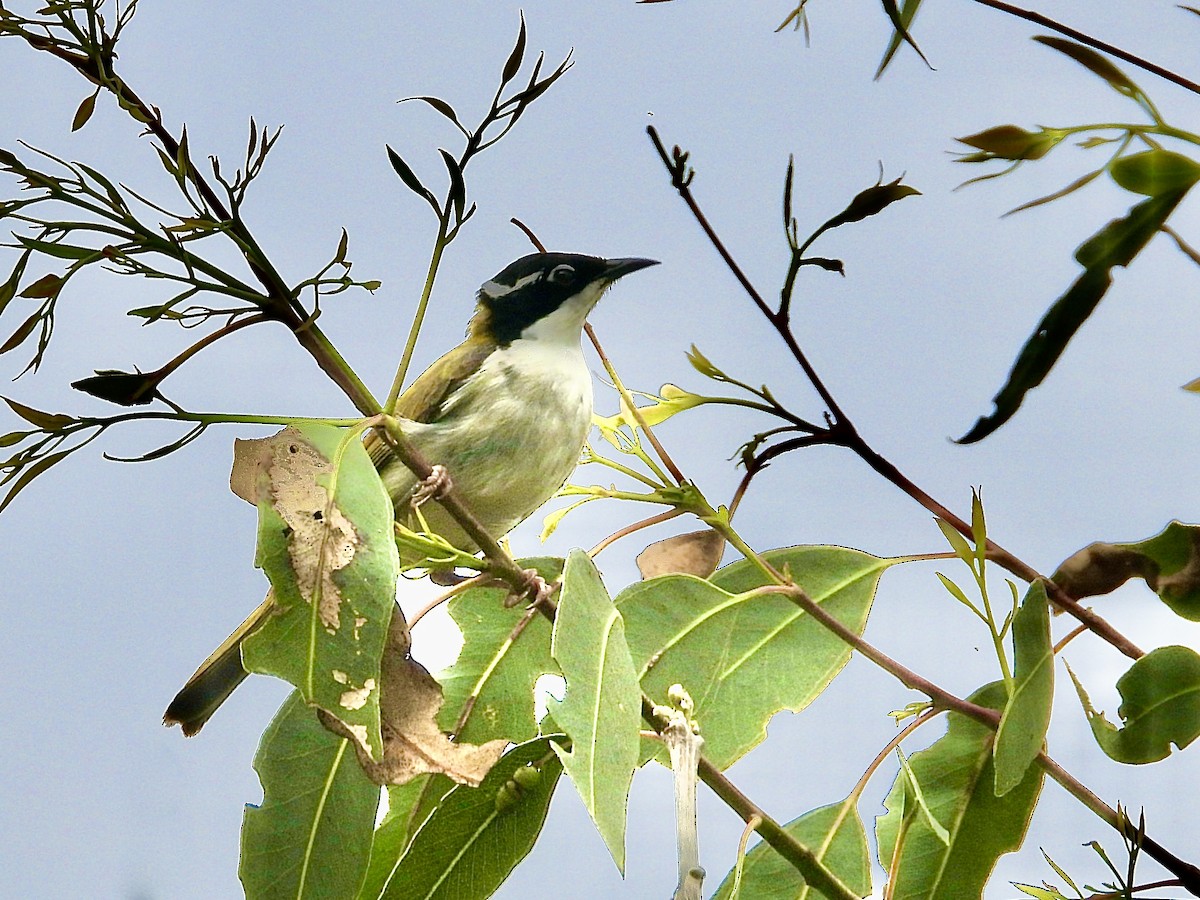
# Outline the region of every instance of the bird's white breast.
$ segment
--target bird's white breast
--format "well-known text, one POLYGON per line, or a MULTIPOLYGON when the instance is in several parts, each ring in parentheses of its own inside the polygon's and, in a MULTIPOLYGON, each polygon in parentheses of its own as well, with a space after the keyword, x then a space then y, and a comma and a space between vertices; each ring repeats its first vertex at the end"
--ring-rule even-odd
MULTIPOLYGON (((576 467, 590 424, 592 412, 592 380, 580 348, 577 330, 573 343, 524 337, 492 352, 477 371, 449 399, 438 422, 416 426, 410 433, 414 442, 430 462, 446 465, 458 493, 494 537, 503 535, 553 495, 576 467)), ((460 546, 471 548, 460 529, 440 508, 430 504, 423 510, 434 528, 460 546)))

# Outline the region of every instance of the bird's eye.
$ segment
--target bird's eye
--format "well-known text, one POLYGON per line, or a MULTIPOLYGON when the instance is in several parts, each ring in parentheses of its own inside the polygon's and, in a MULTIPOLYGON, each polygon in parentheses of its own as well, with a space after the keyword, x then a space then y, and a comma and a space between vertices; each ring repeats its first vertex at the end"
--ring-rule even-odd
POLYGON ((555 267, 549 274, 549 280, 554 283, 559 284, 569 284, 573 282, 575 277, 575 271, 573 267, 564 264, 555 267))

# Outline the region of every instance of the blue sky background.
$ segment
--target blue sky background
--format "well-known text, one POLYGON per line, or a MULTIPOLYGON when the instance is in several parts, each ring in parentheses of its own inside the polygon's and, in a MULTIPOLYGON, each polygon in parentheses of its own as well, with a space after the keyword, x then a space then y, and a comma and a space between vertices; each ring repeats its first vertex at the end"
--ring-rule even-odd
MULTIPOLYGON (((1101 160, 1068 147, 1008 178, 953 192, 974 171, 953 162, 954 138, 1000 123, 1064 125, 1137 117, 1137 109, 1069 60, 1028 40, 1041 30, 971 3, 928 0, 914 31, 936 72, 904 50, 882 82, 871 81, 890 29, 877 3, 811 4, 813 43, 777 27, 789 3, 568 3, 362 4, 177 3, 144 5, 120 45, 120 71, 174 128, 187 122, 194 159, 217 153, 232 170, 244 148, 247 119, 287 126, 246 207, 249 224, 287 279, 301 280, 329 259, 345 226, 356 277, 381 279, 381 291, 330 298, 320 323, 379 395, 386 392, 422 281, 434 229, 428 210, 396 180, 383 151, 391 143, 431 185, 443 177, 436 147, 456 148, 454 131, 430 109, 397 98, 435 93, 471 122, 483 113, 524 9, 531 45, 555 62, 573 46, 577 65, 528 112, 511 135, 467 170, 478 212, 446 257, 417 359, 422 366, 460 339, 478 285, 530 247, 508 218, 519 216, 553 249, 663 260, 612 291, 592 320, 629 386, 709 388, 683 358, 693 342, 728 373, 771 388, 798 411, 819 416, 817 402, 674 195, 643 130, 648 123, 692 152, 696 197, 760 291, 775 294, 787 265, 778 209, 788 153, 796 155, 796 210, 803 234, 884 173, 923 191, 872 220, 828 234, 813 251, 846 260, 847 278, 809 271, 798 287, 795 328, 813 363, 866 438, 930 493, 965 513, 972 485, 983 488, 992 536, 1044 573, 1091 540, 1140 540, 1175 518, 1196 521, 1200 490, 1194 467, 1200 399, 1178 389, 1200 373, 1197 269, 1160 238, 1126 272, 1016 419, 980 446, 951 444, 984 412, 1034 323, 1079 272, 1072 251, 1133 199, 1100 181, 1059 204, 1001 220, 1001 212, 1065 184, 1101 160)), ((104 462, 99 451, 136 456, 178 433, 139 425, 118 431, 54 470, 0 516, 4 627, 0 636, 0 827, 5 894, 16 897, 214 898, 239 896, 236 868, 242 805, 261 796, 250 762, 262 730, 288 691, 281 683, 252 678, 195 741, 160 727, 161 711, 190 671, 260 599, 266 582, 252 566, 255 514, 226 489, 233 439, 263 433, 250 428, 217 429, 166 460, 135 466, 104 462)), ((823 448, 784 458, 756 481, 737 518, 756 548, 827 542, 889 556, 944 548, 928 514, 846 452, 823 448)), ((858 658, 813 706, 772 722, 770 739, 729 772, 735 783, 782 822, 844 796, 895 728, 885 713, 919 698, 858 658)), ((498 896, 666 897, 676 881, 669 772, 649 767, 634 782, 625 884, 565 781, 539 844, 498 896)), ((106 97, 84 131, 68 133, 85 82, 51 58, 10 40, 0 43, 0 146, 24 141, 94 166, 163 201, 172 187, 148 143, 106 97)), ((98 368, 155 368, 196 337, 161 325, 149 333, 122 312, 164 298, 158 287, 112 276, 72 282, 45 366, 2 392, 44 410, 108 412, 66 385, 98 368)), ((282 329, 250 329, 208 351, 170 380, 168 394, 187 408, 338 417, 354 411, 282 329)), ((885 575, 866 636, 890 654, 962 695, 995 676, 985 633, 939 587, 933 571, 963 576, 948 564, 900 567, 885 575)), ((1095 747, 1062 667, 1049 749, 1108 802, 1145 808, 1150 834, 1181 855, 1196 854, 1192 791, 1200 772, 1195 751, 1138 770, 1116 765, 1095 747)), ((1103 7, 1082 1, 1043 3, 1039 10, 1193 75, 1200 20, 1165 2, 1103 7)), ((1115 853, 1118 837, 1049 783, 1025 849, 1001 862, 989 898, 1016 895, 1006 881, 1051 878, 1038 846, 1093 883, 1106 876, 1081 843, 1096 838, 1115 853)), ((711 499, 727 500, 740 476, 727 459, 762 420, 703 411, 671 421, 659 436, 711 499)), ((1096 604, 1139 645, 1200 644, 1199 627, 1173 617, 1139 584, 1096 604)), ((592 503, 540 548, 537 521, 516 532, 514 550, 525 555, 589 546, 642 511, 592 503)), ((734 859, 742 822, 701 789, 701 854, 714 890, 734 859)), ((1080 638, 1065 655, 1112 718, 1124 659, 1097 640, 1080 638)), ((1172 122, 1195 129, 1200 99, 1132 70, 1172 122)), ((632 556, 667 527, 608 549, 598 560, 613 593, 636 577, 632 556)), ((453 634, 434 621, 416 629, 414 652, 435 669, 454 657, 453 634)), ((869 824, 892 777, 877 774, 860 808, 869 824)), ((1200 241, 1195 198, 1177 211, 1175 229, 1200 241)), ((940 723, 921 729, 910 751, 942 734, 940 723)), ((0 358, 9 378, 25 365, 21 355, 0 358)), ((614 396, 598 387, 598 411, 614 411, 614 396)))

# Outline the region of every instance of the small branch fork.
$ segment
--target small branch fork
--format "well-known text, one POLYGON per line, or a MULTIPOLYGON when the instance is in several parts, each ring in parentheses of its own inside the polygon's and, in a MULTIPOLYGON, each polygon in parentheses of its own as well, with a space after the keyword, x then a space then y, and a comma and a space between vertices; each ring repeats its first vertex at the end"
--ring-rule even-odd
MULTIPOLYGON (((784 300, 777 309, 767 303, 732 256, 699 206, 690 188, 695 173, 687 164, 688 155, 677 146, 669 153, 655 128, 650 125, 647 132, 672 180, 672 184, 711 243, 754 304, 776 331, 826 407, 825 427, 808 434, 782 442, 746 459, 745 484, 773 459, 789 451, 819 444, 831 444, 851 450, 879 474, 936 516, 945 520, 966 537, 972 537, 969 524, 921 489, 888 460, 870 446, 837 402, 804 353, 790 327, 789 306, 784 300)), ((1049 596, 1056 606, 1072 615, 1092 631, 1131 659, 1141 658, 1144 652, 1101 617, 1081 605, 1046 578, 1049 596)), ((989 539, 987 546, 989 557, 1021 579, 1031 582, 1041 577, 1034 568, 989 539)))

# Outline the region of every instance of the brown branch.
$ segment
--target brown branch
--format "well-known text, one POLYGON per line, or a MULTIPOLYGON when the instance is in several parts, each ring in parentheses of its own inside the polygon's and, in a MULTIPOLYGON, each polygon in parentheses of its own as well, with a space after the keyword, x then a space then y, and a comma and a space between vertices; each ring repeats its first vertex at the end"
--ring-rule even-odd
MULTIPOLYGON (((726 248, 689 190, 693 173, 686 165, 687 155, 676 146, 669 155, 656 130, 650 125, 647 131, 659 155, 672 177, 672 184, 712 244, 758 309, 772 325, 827 407, 827 428, 824 432, 784 443, 790 449, 815 443, 837 444, 851 450, 879 474, 935 515, 945 520, 966 537, 972 537, 970 526, 901 473, 897 467, 876 451, 863 439, 850 419, 841 409, 800 348, 786 320, 771 309, 726 248)), ((1063 590, 1023 561, 991 540, 987 545, 990 556, 1003 567, 1025 581, 1044 580, 1051 600, 1056 606, 1072 615, 1128 657, 1138 659, 1145 653, 1102 618, 1067 595, 1063 590)), ((775 456, 780 452, 773 448, 763 456, 775 456)))
POLYGON ((1200 94, 1200 84, 1157 64, 1063 24, 1042 14, 1015 6, 1002 0, 972 0, 979 4, 1050 29, 1099 51, 1103 52, 1122 60, 1196 94, 1200 94))

